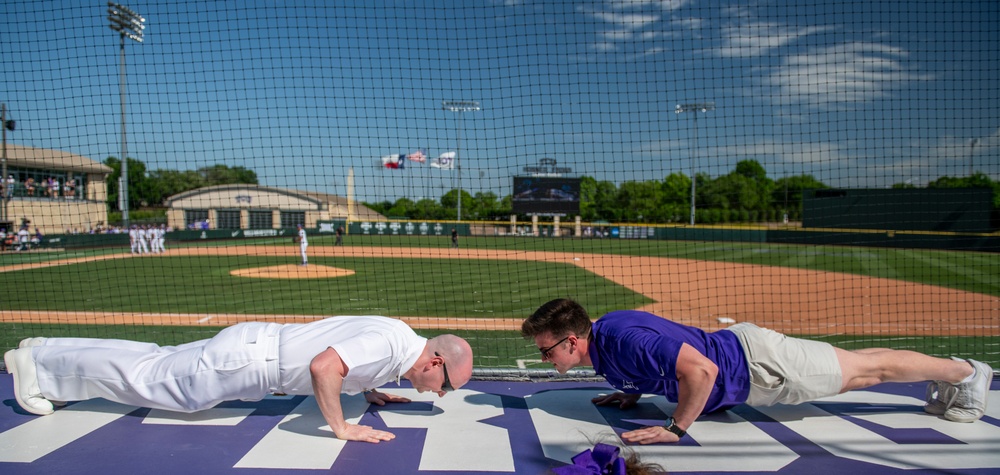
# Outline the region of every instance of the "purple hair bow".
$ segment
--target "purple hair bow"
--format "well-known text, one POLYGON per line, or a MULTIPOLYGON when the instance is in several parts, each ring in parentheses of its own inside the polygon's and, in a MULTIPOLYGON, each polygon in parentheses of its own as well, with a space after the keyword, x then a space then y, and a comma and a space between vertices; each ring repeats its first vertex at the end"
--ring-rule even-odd
POLYGON ((625 459, 619 456, 619 448, 611 445, 599 443, 592 449, 588 449, 572 457, 573 465, 551 469, 557 475, 626 475, 626 468, 625 459))

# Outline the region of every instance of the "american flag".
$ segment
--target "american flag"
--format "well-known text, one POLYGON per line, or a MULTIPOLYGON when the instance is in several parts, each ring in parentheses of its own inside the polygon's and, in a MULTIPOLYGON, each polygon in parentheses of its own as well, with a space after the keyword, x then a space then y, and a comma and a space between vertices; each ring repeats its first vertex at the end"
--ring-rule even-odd
POLYGON ((411 161, 422 163, 426 162, 426 156, 422 150, 419 149, 406 156, 406 158, 411 161))

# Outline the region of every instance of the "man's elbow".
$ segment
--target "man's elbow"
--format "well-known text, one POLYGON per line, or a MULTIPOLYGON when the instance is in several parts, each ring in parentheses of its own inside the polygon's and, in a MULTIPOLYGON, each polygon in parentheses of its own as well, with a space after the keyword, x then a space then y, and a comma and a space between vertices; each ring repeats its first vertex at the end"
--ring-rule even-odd
POLYGON ((334 373, 338 373, 342 363, 339 357, 334 350, 329 349, 314 357, 311 361, 309 367, 310 372, 313 378, 325 375, 330 375, 334 373))
POLYGON ((703 381, 708 382, 715 381, 719 372, 718 366, 710 360, 706 359, 693 367, 687 372, 687 376, 692 380, 703 381))

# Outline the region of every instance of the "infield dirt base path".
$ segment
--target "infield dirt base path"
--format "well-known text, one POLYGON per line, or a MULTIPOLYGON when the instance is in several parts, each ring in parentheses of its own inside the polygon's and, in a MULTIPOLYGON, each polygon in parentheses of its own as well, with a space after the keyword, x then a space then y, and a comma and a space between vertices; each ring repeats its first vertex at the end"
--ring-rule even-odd
MULTIPOLYGON (((1000 299, 993 296, 916 283, 846 274, 734 263, 665 258, 576 253, 498 250, 313 246, 309 250, 310 257, 368 257, 393 258, 518 260, 572 264, 626 287, 655 301, 639 309, 708 330, 722 329, 735 321, 746 321, 784 333, 811 334, 982 336, 1000 335, 1000 299)), ((326 316, 222 314, 208 315, 30 311, 3 311, 3 322, 202 325, 221 326, 245 321, 308 322, 326 316)), ((417 329, 519 330, 521 319, 399 317, 417 329)), ((298 247, 281 246, 240 246, 175 249, 158 256, 211 255, 242 255, 298 257, 298 247)), ((307 267, 292 265, 243 270, 245 278, 335 278, 353 271, 312 264, 307 267)), ((0 273, 98 260, 139 258, 154 259, 159 256, 135 257, 129 254, 110 255, 1 267, 0 273)))

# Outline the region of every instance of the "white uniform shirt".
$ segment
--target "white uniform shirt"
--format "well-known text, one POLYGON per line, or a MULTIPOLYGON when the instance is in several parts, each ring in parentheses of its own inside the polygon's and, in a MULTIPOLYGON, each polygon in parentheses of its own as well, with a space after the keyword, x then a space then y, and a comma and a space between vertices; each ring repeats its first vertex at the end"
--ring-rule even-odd
POLYGON ((298 235, 300 240, 300 244, 304 245, 308 245, 307 237, 306 233, 304 229, 299 229, 298 231, 298 235))
POLYGON ((337 352, 348 368, 348 375, 344 380, 341 393, 354 394, 379 387, 391 381, 399 382, 400 377, 414 365, 426 346, 427 339, 417 335, 411 328, 401 321, 385 317, 371 316, 339 316, 305 324, 286 324, 281 331, 279 360, 280 392, 296 395, 312 395, 313 391, 309 365, 314 357, 331 347, 337 352))

